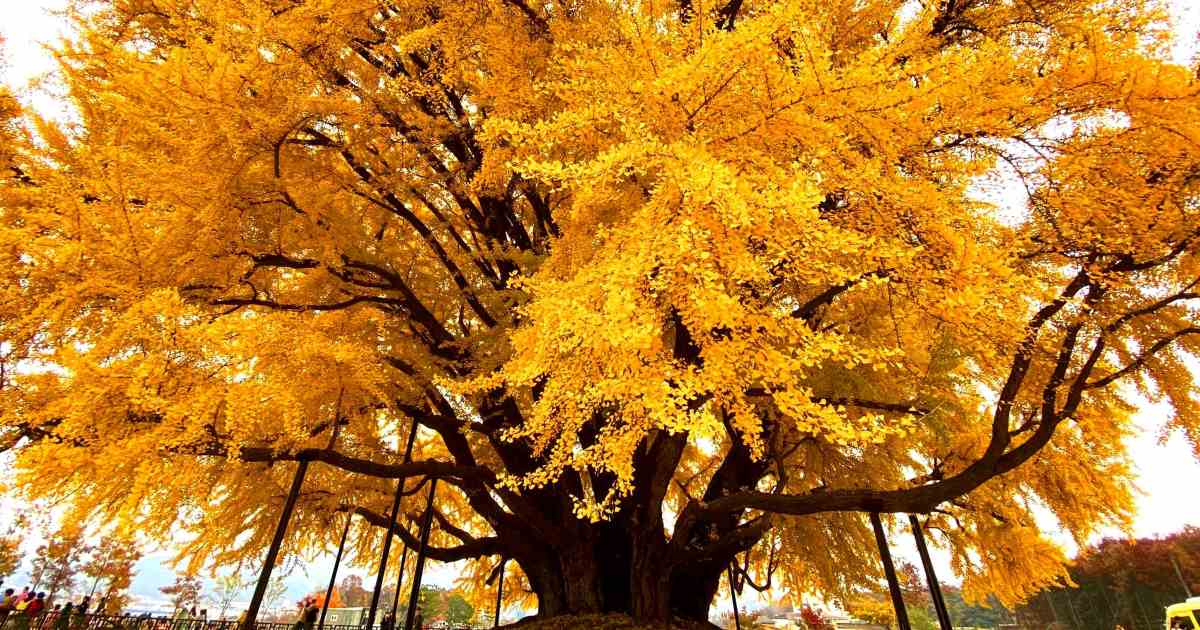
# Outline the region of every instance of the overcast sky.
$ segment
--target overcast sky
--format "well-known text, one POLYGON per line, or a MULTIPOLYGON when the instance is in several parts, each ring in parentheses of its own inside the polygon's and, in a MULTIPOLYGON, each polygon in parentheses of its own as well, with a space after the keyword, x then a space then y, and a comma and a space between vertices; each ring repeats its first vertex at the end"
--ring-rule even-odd
MULTIPOLYGON (((1140 536, 1164 534, 1178 530, 1186 524, 1200 525, 1200 502, 1195 500, 1194 486, 1200 479, 1200 467, 1181 435, 1171 435, 1164 442, 1157 433, 1165 413, 1163 408, 1147 404, 1139 411, 1138 424, 1146 430, 1129 444, 1136 461, 1138 480, 1142 493, 1138 500, 1138 513, 1134 534, 1140 536)), ((38 77, 52 70, 53 62, 45 47, 62 35, 61 20, 49 12, 64 6, 64 0, 0 0, 0 33, 6 41, 4 56, 8 67, 0 71, 5 81, 18 91, 26 103, 51 116, 64 109, 47 90, 32 85, 38 77)), ((150 554, 139 563, 132 589, 141 607, 165 607, 165 599, 157 588, 172 582, 174 571, 164 563, 171 555, 164 550, 150 554)), ((1200 23, 1200 0, 1169 0, 1177 25, 1176 61, 1187 63, 1196 52, 1200 23)), ((288 577, 288 599, 293 600, 325 584, 332 564, 331 557, 309 565, 307 574, 298 573, 288 577)), ((434 567, 427 581, 448 586, 454 573, 452 567, 434 567)), ((900 557, 916 557, 907 537, 896 537, 894 544, 900 557)), ((12 502, 0 497, 0 530, 12 512, 12 502)), ((1051 533, 1065 545, 1070 543, 1059 534, 1051 533)), ((943 566, 939 574, 949 577, 949 570, 943 566)), ((31 533, 30 544, 36 544, 37 533, 31 533)), ((372 578, 363 580, 370 585, 372 578)))

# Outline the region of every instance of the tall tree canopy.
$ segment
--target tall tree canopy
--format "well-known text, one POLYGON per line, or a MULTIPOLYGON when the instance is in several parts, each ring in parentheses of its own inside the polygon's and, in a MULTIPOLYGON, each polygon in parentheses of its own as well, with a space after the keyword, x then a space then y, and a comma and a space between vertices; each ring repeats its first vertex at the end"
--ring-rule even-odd
POLYGON ((1056 623, 1065 628, 1094 628, 1121 625, 1128 628, 1152 626, 1163 622, 1163 609, 1200 591, 1200 528, 1189 526, 1168 536, 1131 539, 1106 538, 1082 551, 1069 570, 1073 585, 1050 587, 1037 594, 1016 612, 1026 623, 1037 625, 1056 623))
MULTIPOLYGON (((541 615, 620 610, 644 618, 705 618, 726 566, 736 561, 738 583, 847 594, 879 575, 864 511, 927 513, 935 544, 947 547, 968 589, 1010 602, 1064 575, 1062 551, 1041 537, 1033 512, 1043 507, 1076 539, 1131 518, 1130 392, 1165 401, 1173 412, 1161 425, 1200 444, 1200 412, 1186 358, 1200 348, 1192 306, 1200 294, 1200 98, 1194 70, 1166 61, 1171 28, 1153 0, 752 0, 619 2, 599 0, 78 0, 76 37, 61 46, 62 75, 78 118, 60 126, 27 116, 6 127, 0 223, 1 446, 15 459, 14 488, 74 505, 78 517, 161 534, 190 531, 183 553, 197 563, 259 563, 297 459, 313 461, 284 552, 292 557, 332 546, 349 511, 360 558, 380 545, 396 479, 409 480, 405 516, 421 511, 420 479, 440 478, 431 558, 467 561, 467 586, 481 587, 507 556, 512 599, 531 593, 541 615), (983 192, 999 173, 1012 194, 995 204, 983 192), (421 425, 411 464, 401 461, 409 425, 421 425)), ((411 528, 393 534, 413 546, 411 528)))

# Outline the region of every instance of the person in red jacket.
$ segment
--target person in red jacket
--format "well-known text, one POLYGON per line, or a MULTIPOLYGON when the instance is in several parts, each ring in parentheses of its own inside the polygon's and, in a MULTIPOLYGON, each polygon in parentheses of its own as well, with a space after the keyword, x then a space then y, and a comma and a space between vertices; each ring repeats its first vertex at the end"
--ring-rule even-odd
POLYGON ((26 609, 26 613, 32 618, 33 618, 40 614, 45 610, 46 602, 45 598, 46 594, 43 592, 39 592, 33 600, 29 604, 26 609))
POLYGON ((15 613, 11 616, 12 626, 16 630, 29 630, 33 621, 39 618, 41 613, 45 607, 45 593, 40 593, 35 596, 20 602, 16 604, 15 613))

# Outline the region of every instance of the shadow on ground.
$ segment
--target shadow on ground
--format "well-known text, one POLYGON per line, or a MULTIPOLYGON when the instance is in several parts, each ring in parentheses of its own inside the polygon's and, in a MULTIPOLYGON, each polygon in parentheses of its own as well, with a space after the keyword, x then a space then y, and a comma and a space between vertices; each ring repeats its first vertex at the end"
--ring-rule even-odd
POLYGON ((679 620, 664 624, 648 624, 636 622, 627 616, 618 614, 565 616, 545 619, 531 617, 501 628, 525 630, 646 630, 719 630, 719 627, 708 622, 700 622, 679 620))

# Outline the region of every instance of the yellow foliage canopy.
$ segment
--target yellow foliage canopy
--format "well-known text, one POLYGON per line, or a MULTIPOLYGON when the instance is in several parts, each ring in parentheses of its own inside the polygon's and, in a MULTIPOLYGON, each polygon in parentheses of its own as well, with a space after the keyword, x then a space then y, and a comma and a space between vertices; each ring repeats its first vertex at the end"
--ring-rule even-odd
MULTIPOLYGON (((305 556, 332 545, 347 512, 359 515, 352 536, 364 557, 381 543, 395 479, 442 478, 432 558, 468 561, 464 581, 482 597, 498 556, 511 558, 511 599, 535 597, 542 613, 625 611, 643 617, 704 617, 726 566, 735 559, 756 583, 845 595, 879 575, 862 512, 922 513, 969 589, 1011 602, 1064 575, 1062 551, 1041 536, 1034 512, 1043 508, 1077 539, 1131 518, 1129 385, 1174 410, 1162 425, 1200 445, 1200 411, 1187 361, 1200 347, 1193 312, 1200 275, 1200 98, 1195 71, 1165 61, 1170 28, 1150 0, 949 0, 939 3, 845 0, 648 1, 398 0, 78 0, 78 36, 62 45, 59 61, 79 119, 59 126, 5 109, 0 198, 0 446, 15 453, 14 488, 72 504, 79 519, 157 533, 192 532, 183 554, 196 565, 257 562, 297 458, 314 461, 284 553, 305 556), (979 190, 997 178, 1008 187, 1004 207, 985 201, 979 190), (400 455, 412 421, 421 425, 411 464, 400 455)), ((417 519, 420 491, 405 498, 403 523, 417 519)))

